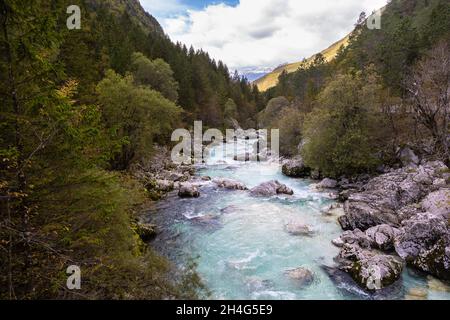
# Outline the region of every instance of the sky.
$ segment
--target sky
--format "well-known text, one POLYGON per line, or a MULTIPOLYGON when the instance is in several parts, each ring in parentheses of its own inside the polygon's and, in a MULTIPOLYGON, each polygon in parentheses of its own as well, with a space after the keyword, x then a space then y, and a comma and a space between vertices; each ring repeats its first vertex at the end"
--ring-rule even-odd
POLYGON ((237 70, 243 74, 252 74, 266 72, 284 63, 296 62, 320 52, 352 31, 360 13, 364 11, 370 13, 386 4, 388 0, 202 0, 140 0, 143 7, 159 21, 171 39, 208 52, 214 59, 224 61, 231 70, 237 70))

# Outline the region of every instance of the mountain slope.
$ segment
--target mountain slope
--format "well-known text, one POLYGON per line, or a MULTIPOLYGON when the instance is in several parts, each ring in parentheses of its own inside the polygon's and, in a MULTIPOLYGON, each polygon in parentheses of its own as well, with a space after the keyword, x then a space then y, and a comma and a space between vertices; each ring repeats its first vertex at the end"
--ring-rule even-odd
MULTIPOLYGON (((294 72, 300 68, 306 66, 314 60, 315 55, 305 61, 297 62, 278 67, 270 73, 259 79, 253 82, 257 86, 260 91, 265 91, 277 85, 279 76, 281 75, 283 71, 290 73, 294 72)), ((329 47, 321 52, 327 62, 333 60, 341 46, 347 46, 348 44, 350 35, 347 35, 346 37, 333 44, 329 47)))
POLYGON ((101 5, 105 5, 109 6, 112 12, 121 15, 126 11, 134 21, 143 28, 146 33, 151 32, 155 32, 161 34, 165 34, 160 24, 155 18, 145 11, 138 0, 108 0, 104 1, 92 0, 86 0, 86 3, 90 8, 95 10, 97 8, 101 5))

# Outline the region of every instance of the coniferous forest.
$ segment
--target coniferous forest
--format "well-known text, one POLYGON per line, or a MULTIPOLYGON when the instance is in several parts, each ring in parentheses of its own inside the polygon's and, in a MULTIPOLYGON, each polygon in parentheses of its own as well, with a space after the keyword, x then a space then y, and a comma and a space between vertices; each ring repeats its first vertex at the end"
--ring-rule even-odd
MULTIPOLYGON (((449 175, 450 153, 450 2, 446 0, 391 0, 383 12, 383 28, 369 31, 366 27, 368 14, 362 13, 346 46, 342 46, 334 59, 328 63, 320 53, 307 65, 291 73, 282 73, 276 86, 264 92, 203 50, 172 41, 153 17, 144 11, 137 0, 33 0, 0 0, 0 299, 194 299, 215 296, 194 255, 175 264, 162 241, 153 246, 156 225, 141 222, 141 213, 175 190, 183 198, 195 198, 203 193, 200 185, 184 192, 195 175, 191 166, 177 167, 160 159, 174 144, 170 137, 176 128, 193 129, 194 121, 203 121, 203 128, 280 129, 280 153, 284 157, 283 176, 321 181, 323 189, 337 189, 336 202, 345 203, 338 223, 347 232, 360 231, 350 237, 354 243, 371 243, 351 253, 342 239, 340 257, 346 261, 340 268, 364 288, 364 279, 359 272, 373 262, 374 253, 366 247, 388 252, 394 259, 376 256, 376 262, 393 267, 380 279, 383 287, 391 285, 407 265, 447 283, 450 279, 449 175), (68 30, 66 8, 74 4, 81 8, 83 20, 81 30, 68 30), (82 271, 82 290, 68 290, 66 268, 71 265, 79 266, 82 271), (420 216, 420 226, 414 227, 418 206, 429 213, 439 210, 440 216, 431 222, 420 216), (424 205, 437 198, 441 205, 424 205), (396 173, 409 183, 400 185, 396 173), (418 227, 428 230, 415 235, 418 227), (380 234, 388 239, 379 244, 380 234)), ((211 181, 232 192, 260 192, 228 180, 219 182, 211 181)), ((297 236, 310 232, 303 226, 290 222, 285 225, 288 234, 297 236)), ((297 193, 297 189, 288 190, 276 185, 274 195, 297 193)), ((215 219, 206 217, 194 217, 201 226, 215 219)), ((288 274, 298 281, 299 274, 288 274)))

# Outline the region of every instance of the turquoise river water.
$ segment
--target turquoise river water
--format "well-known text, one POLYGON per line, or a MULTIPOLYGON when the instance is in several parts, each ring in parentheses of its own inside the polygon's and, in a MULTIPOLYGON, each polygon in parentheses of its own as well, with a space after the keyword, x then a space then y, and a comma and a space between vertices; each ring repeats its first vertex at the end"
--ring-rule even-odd
MULTIPOLYGON (((293 189, 295 194, 291 196, 278 196, 267 198, 255 198, 245 191, 230 191, 216 188, 211 181, 200 188, 201 196, 196 199, 181 199, 174 193, 158 203, 148 214, 149 220, 159 225, 162 231, 154 242, 156 249, 181 266, 189 258, 196 258, 200 275, 215 299, 350 299, 403 299, 411 297, 410 292, 420 292, 425 299, 450 299, 449 288, 432 278, 407 268, 398 282, 389 288, 375 294, 371 294, 362 290, 345 274, 329 267, 335 266, 333 259, 339 251, 330 243, 343 232, 337 222, 337 215, 326 215, 321 211, 335 203, 329 193, 319 192, 312 188, 313 182, 305 179, 293 179, 282 175, 279 164, 233 161, 233 147, 224 144, 213 148, 206 164, 197 170, 198 176, 223 177, 239 180, 251 188, 265 181, 277 180, 293 189), (307 286, 300 286, 286 275, 285 270, 304 266, 314 273, 314 282, 307 286), (297 222, 314 227, 314 236, 294 236, 285 231, 285 225, 290 222, 297 222), (228 154, 223 153, 224 146, 228 154)), ((238 143, 238 153, 245 151, 244 140, 238 143)))

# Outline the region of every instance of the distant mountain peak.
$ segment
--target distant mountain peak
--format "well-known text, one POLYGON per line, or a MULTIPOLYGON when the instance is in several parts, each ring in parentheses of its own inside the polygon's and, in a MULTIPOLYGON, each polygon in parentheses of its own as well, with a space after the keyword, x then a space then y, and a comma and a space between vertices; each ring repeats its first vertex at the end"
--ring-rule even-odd
MULTIPOLYGON (((265 91, 277 85, 279 76, 285 71, 288 73, 296 72, 300 67, 305 67, 314 60, 315 55, 314 55, 308 59, 298 62, 287 64, 283 64, 274 69, 274 70, 263 77, 252 82, 257 86, 260 91, 265 91)), ((347 46, 349 41, 350 34, 333 44, 329 47, 321 52, 320 52, 324 57, 326 62, 332 61, 336 56, 341 46, 347 46)))

